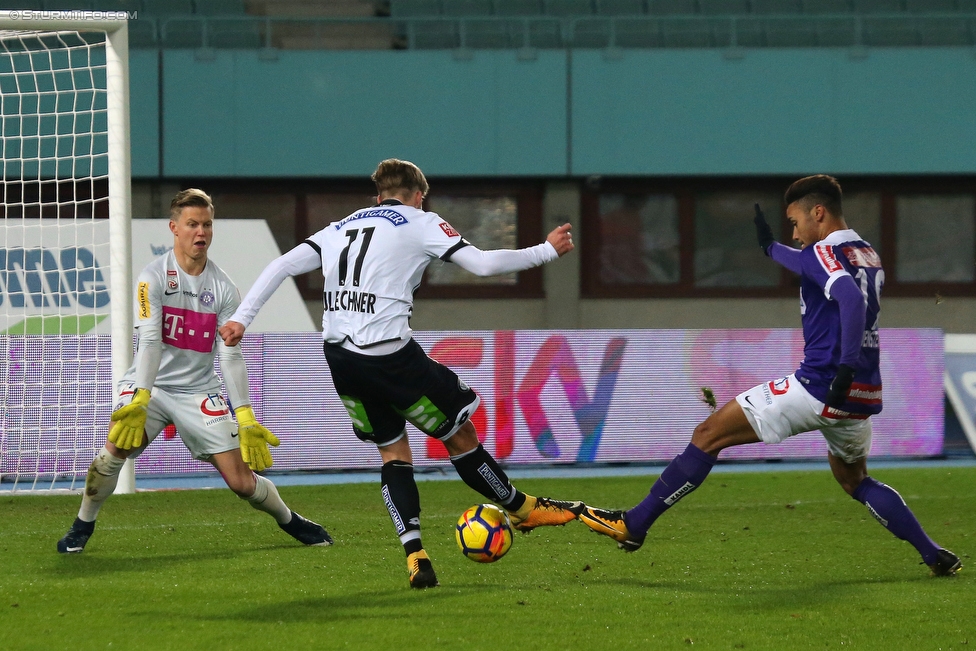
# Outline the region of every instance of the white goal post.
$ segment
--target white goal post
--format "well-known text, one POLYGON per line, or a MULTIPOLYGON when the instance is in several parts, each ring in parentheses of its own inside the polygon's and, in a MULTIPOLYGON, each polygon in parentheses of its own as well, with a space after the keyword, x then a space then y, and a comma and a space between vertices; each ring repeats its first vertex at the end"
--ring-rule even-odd
MULTIPOLYGON (((131 212, 127 21, 123 12, 1 10, 0 15, 0 139, 4 221, 0 233, 0 387, 0 490, 29 491, 83 486, 89 464, 104 440, 117 382, 132 359, 131 212)), ((118 493, 134 491, 134 475, 130 461, 120 481, 118 493)))

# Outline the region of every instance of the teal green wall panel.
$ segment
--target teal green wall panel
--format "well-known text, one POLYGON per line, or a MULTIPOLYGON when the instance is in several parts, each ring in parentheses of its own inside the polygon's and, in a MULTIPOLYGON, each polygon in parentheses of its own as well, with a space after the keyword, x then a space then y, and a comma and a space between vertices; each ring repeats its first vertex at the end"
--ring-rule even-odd
POLYGON ((976 60, 971 49, 963 48, 874 49, 864 60, 850 61, 841 67, 837 79, 837 103, 842 112, 836 130, 837 172, 934 173, 976 173, 976 60))
POLYGON ((799 174, 814 171, 873 174, 949 172, 976 173, 976 110, 976 67, 970 50, 953 48, 901 49, 870 49, 857 54, 846 49, 744 50, 737 59, 720 50, 630 50, 618 58, 608 58, 598 51, 578 51, 572 55, 572 174, 668 175, 676 174, 799 174))
MULTIPOLYGON (((237 110, 235 103, 235 62, 233 52, 219 52, 213 60, 198 60, 194 50, 169 50, 164 52, 163 87, 163 175, 167 177, 196 176, 237 176, 235 165, 235 141, 237 110)), ((288 97, 275 96, 275 89, 254 89, 254 101, 287 101, 288 97)), ((278 161, 269 161, 270 168, 278 161)))
POLYGON ((219 51, 211 61, 198 60, 192 51, 165 52, 164 168, 166 176, 367 176, 381 159, 394 156, 415 161, 430 175, 469 176, 564 175, 567 171, 566 53, 541 50, 535 59, 520 61, 513 51, 473 53, 469 59, 457 59, 449 52, 420 51, 414 52, 279 52, 277 59, 263 60, 256 51, 219 51))
POLYGON ((140 177, 159 174, 157 143, 162 142, 163 177, 366 176, 383 157, 411 158, 434 176, 485 176, 799 174, 820 171, 847 174, 976 173, 976 64, 968 48, 838 49, 743 49, 738 58, 720 50, 625 50, 616 58, 597 50, 539 51, 536 57, 521 61, 514 51, 475 51, 466 59, 445 51, 283 51, 267 61, 256 51, 216 51, 209 60, 190 50, 164 52, 163 136, 158 135, 155 52, 135 51, 132 64, 133 174, 140 177))
POLYGON ((131 148, 131 173, 133 177, 157 177, 159 173, 159 135, 158 52, 154 50, 142 50, 138 49, 129 51, 130 136, 131 148))

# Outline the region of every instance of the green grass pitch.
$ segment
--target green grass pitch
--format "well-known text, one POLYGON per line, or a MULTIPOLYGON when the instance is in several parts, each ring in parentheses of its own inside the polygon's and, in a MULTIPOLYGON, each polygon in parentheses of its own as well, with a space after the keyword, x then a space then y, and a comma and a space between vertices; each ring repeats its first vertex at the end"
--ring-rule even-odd
MULTIPOLYGON (((628 555, 578 522, 518 535, 507 557, 487 566, 466 560, 455 547, 453 525, 461 511, 482 499, 457 481, 421 482, 424 538, 442 587, 424 591, 409 590, 404 557, 375 484, 357 484, 281 488, 290 507, 326 525, 337 542, 329 548, 303 548, 227 490, 168 491, 114 496, 103 510, 96 531, 83 555, 61 556, 54 546, 76 514, 79 496, 0 496, 0 648, 5 650, 232 649, 448 649, 459 651, 514 648, 529 651, 555 649, 971 649, 976 648, 976 569, 970 557, 976 547, 976 468, 881 469, 871 474, 898 489, 935 540, 962 556, 965 568, 956 578, 931 578, 912 547, 890 535, 838 487, 828 472, 717 473, 658 521, 641 550, 628 555)), ((521 481, 515 483, 527 492, 611 507, 628 507, 644 496, 655 476, 521 481)))

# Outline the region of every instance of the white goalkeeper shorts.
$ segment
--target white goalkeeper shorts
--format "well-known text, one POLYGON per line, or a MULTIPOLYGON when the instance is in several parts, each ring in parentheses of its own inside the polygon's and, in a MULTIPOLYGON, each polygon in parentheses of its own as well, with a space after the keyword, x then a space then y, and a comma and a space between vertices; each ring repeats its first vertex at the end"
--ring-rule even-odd
MULTIPOLYGON (((173 424, 183 442, 194 458, 207 462, 213 454, 239 449, 236 421, 232 418, 229 407, 220 393, 180 393, 167 391, 153 386, 147 408, 147 418, 145 428, 146 439, 143 446, 132 451, 131 458, 137 457, 159 434, 168 425, 173 424)), ((136 386, 130 382, 121 382, 118 387, 116 402, 113 410, 130 403, 136 386)))
POLYGON ((758 385, 738 395, 736 399, 760 440, 768 444, 780 443, 790 437, 803 432, 819 430, 826 440, 830 453, 848 463, 853 463, 866 457, 870 449, 872 433, 870 417, 855 419, 834 419, 823 416, 825 405, 811 395, 793 374, 787 377, 758 385))

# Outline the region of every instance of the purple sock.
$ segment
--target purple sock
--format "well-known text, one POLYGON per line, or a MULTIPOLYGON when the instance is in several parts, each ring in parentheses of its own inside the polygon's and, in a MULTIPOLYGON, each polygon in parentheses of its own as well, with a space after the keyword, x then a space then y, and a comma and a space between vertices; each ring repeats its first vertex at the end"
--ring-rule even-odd
POLYGON ((677 501, 700 486, 711 470, 717 459, 704 452, 693 444, 689 444, 685 450, 671 461, 653 485, 649 494, 642 502, 625 513, 625 522, 629 531, 636 536, 644 536, 654 521, 677 501))
POLYGON ((912 544, 921 555, 924 563, 929 564, 936 562, 939 546, 928 537, 909 508, 896 490, 868 476, 858 485, 853 494, 853 498, 864 504, 875 518, 896 537, 912 544))

